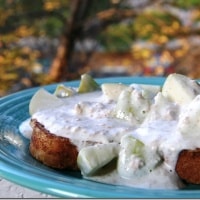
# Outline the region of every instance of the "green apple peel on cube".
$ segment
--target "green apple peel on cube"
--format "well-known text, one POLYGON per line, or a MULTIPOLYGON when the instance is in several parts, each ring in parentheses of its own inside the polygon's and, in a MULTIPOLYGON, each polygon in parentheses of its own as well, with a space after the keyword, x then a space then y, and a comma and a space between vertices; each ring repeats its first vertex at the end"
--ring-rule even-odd
POLYGON ((82 93, 91 92, 99 89, 100 87, 98 83, 88 74, 83 74, 82 76, 81 74, 81 79, 78 89, 78 93, 82 93))

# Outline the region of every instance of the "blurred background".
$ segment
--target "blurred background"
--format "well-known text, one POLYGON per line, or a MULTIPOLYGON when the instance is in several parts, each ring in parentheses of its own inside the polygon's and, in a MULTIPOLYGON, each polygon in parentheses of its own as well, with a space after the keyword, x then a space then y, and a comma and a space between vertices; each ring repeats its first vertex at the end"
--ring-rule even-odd
POLYGON ((166 76, 170 73, 175 72, 190 76, 192 78, 200 78, 200 0, 70 0, 37 0, 33 1, 21 0, 0 0, 0 97, 24 89, 47 84, 79 79, 81 74, 88 72, 94 77, 125 76, 166 76))

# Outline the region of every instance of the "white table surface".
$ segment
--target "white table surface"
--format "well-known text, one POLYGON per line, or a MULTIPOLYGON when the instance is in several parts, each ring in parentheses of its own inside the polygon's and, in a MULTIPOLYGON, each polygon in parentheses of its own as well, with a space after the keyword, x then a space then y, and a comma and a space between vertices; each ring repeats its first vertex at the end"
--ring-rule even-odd
POLYGON ((0 198, 21 198, 19 199, 26 198, 43 198, 41 199, 48 198, 54 198, 56 197, 39 192, 23 187, 6 180, 0 178, 0 198))

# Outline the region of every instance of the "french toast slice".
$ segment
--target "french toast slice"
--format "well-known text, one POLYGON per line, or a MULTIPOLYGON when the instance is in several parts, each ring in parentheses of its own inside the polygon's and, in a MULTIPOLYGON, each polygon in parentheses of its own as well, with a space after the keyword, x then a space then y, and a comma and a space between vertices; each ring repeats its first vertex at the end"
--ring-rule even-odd
POLYGON ((50 132, 40 123, 35 119, 31 119, 30 123, 33 130, 29 148, 31 155, 36 159, 46 165, 53 168, 59 169, 63 169, 78 170, 77 162, 78 150, 76 145, 71 142, 69 138, 58 136, 50 132))
POLYGON ((175 169, 176 171, 176 172, 181 179, 188 183, 196 184, 200 184, 200 148, 196 148, 198 149, 190 150, 184 149, 179 153, 175 169))

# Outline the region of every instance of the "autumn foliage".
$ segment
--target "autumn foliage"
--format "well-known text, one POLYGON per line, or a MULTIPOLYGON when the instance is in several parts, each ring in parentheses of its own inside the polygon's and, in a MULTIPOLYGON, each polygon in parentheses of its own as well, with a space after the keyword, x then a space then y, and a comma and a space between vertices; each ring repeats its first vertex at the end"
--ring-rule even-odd
POLYGON ((199 56, 200 52, 199 46, 200 42, 200 0, 195 0, 187 1, 181 0, 173 1, 145 0, 147 1, 127 0, 76 0, 72 1, 64 0, 39 0, 35 1, 17 0, 0 0, 0 96, 39 85, 76 79, 80 78, 80 74, 87 72, 92 74, 94 77, 107 76, 129 75, 146 76, 165 76, 172 72, 176 72, 188 75, 193 78, 200 78, 199 56))

